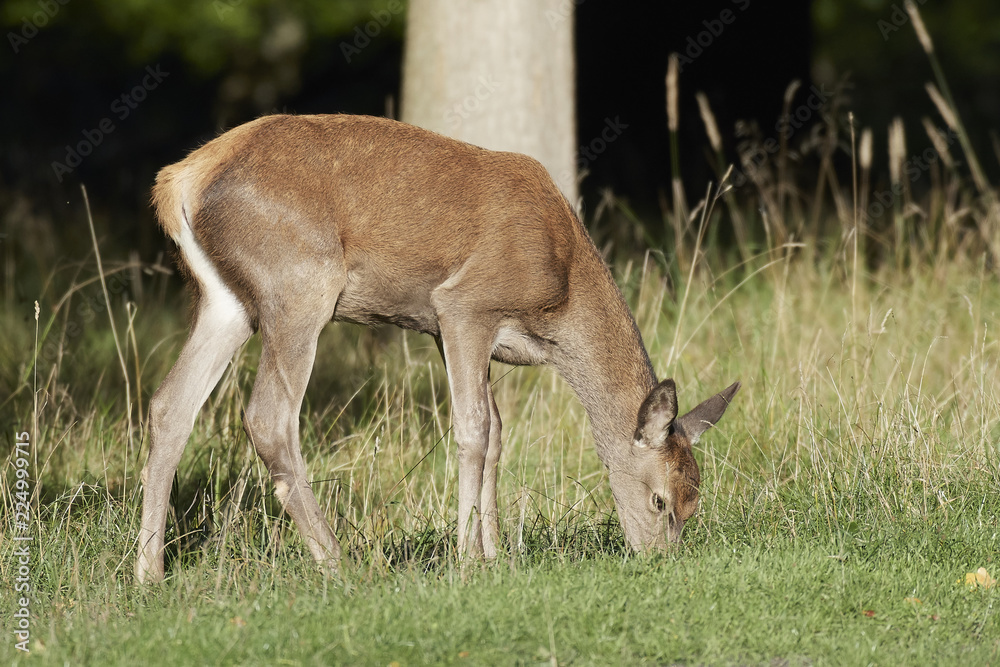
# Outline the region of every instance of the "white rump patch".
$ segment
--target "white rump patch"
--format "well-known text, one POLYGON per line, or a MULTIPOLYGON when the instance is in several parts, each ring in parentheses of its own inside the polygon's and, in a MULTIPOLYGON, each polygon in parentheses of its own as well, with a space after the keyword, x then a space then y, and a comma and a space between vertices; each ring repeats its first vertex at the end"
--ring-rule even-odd
POLYGON ((221 324, 233 322, 235 320, 247 321, 247 312, 235 295, 225 283, 212 262, 195 238, 189 221, 182 211, 180 238, 175 239, 189 268, 198 282, 201 289, 201 297, 204 303, 199 316, 203 315, 221 324))

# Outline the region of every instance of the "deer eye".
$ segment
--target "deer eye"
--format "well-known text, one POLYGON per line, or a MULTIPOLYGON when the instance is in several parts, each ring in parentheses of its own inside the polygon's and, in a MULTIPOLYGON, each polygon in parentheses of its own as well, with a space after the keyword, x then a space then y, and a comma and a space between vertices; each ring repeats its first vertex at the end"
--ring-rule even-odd
POLYGON ((666 504, 662 497, 654 493, 651 497, 651 503, 652 507, 655 512, 661 513, 666 509, 666 504))

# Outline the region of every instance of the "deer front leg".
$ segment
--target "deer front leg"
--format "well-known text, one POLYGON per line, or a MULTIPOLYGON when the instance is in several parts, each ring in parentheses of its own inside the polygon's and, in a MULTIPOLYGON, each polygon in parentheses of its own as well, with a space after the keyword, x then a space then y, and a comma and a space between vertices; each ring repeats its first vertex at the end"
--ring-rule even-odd
POLYGON ((481 497, 481 516, 484 557, 491 559, 496 558, 499 544, 499 531, 497 497, 498 464, 500 458, 502 445, 501 440, 502 424, 491 386, 487 382, 487 389, 490 411, 489 442, 485 460, 481 497))
POLYGON ((452 417, 454 436, 458 446, 459 474, 458 551, 463 556, 481 557, 485 551, 480 521, 483 510, 481 500, 487 456, 490 444, 491 424, 491 412, 488 375, 490 354, 493 338, 489 332, 478 326, 461 326, 441 319, 441 347, 448 375, 452 400, 452 417))

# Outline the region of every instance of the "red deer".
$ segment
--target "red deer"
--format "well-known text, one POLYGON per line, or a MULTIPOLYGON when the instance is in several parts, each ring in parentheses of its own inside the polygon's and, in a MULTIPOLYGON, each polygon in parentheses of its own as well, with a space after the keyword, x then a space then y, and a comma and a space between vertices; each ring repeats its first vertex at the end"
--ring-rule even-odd
POLYGON ((337 571, 341 549, 311 489, 299 443, 299 410, 313 366, 319 333, 331 319, 369 325, 390 323, 434 336, 444 360, 451 392, 452 420, 459 461, 458 546, 462 555, 494 557, 498 550, 497 465, 501 450, 501 421, 490 385, 490 359, 516 365, 552 364, 576 393, 590 416, 597 453, 606 468, 625 538, 634 549, 658 548, 679 539, 683 525, 696 510, 701 475, 691 449, 701 434, 720 419, 740 386, 738 382, 678 418, 674 381, 658 382, 633 316, 584 227, 541 164, 525 155, 490 151, 388 119, 342 115, 272 115, 230 130, 159 173, 152 197, 160 225, 176 244, 196 300, 193 327, 176 363, 151 400, 149 412, 150 451, 143 473, 144 495, 136 571, 139 581, 162 580, 165 524, 172 479, 200 409, 236 351, 257 330, 261 334, 263 354, 243 422, 250 441, 270 472, 278 496, 316 560, 328 570, 337 571))

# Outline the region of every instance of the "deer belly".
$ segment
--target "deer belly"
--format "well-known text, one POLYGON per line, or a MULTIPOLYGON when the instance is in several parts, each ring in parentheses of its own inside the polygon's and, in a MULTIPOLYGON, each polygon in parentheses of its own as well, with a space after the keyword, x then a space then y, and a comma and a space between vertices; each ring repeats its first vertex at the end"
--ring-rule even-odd
POLYGON ((333 319, 367 325, 389 324, 437 336, 439 331, 436 314, 430 302, 430 290, 421 280, 395 281, 379 275, 363 275, 359 272, 350 271, 347 277, 347 282, 338 300, 333 319))

